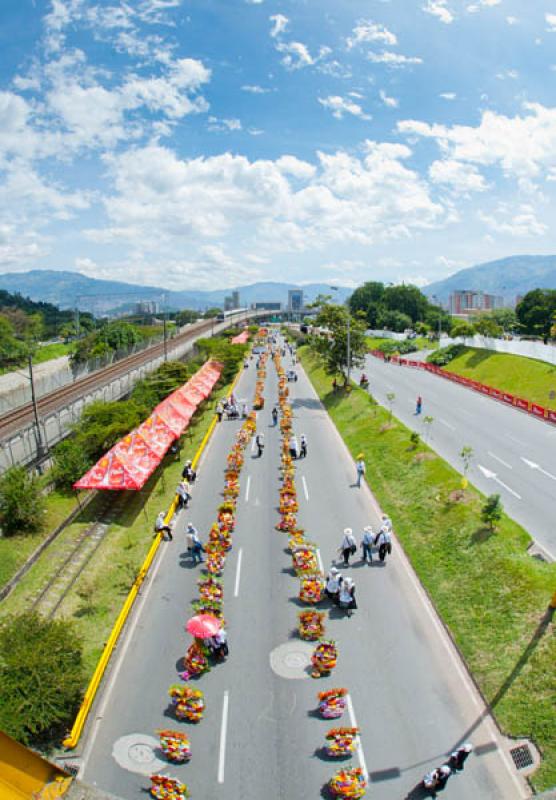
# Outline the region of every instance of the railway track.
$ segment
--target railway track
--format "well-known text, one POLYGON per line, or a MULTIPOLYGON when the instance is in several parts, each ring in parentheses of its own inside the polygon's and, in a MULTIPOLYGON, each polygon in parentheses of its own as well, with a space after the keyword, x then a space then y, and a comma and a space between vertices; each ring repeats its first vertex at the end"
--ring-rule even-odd
MULTIPOLYGON (((134 368, 143 364, 164 353, 164 341, 145 350, 127 357, 103 369, 90 374, 72 383, 62 387, 37 399, 39 419, 45 417, 63 407, 69 402, 76 400, 91 391, 106 384, 109 380, 120 377, 130 372, 134 368)), ((32 403, 28 403, 5 414, 0 417, 0 441, 4 440, 12 433, 33 423, 34 419, 32 403)), ((212 320, 193 324, 183 333, 168 341, 167 346, 171 347, 187 341, 200 333, 211 330, 213 324, 212 320)))

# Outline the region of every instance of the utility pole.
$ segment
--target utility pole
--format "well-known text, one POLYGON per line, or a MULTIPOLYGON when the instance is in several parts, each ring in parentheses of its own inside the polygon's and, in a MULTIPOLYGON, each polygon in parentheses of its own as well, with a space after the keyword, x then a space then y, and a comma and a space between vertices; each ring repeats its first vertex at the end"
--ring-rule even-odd
POLYGON ((164 348, 164 359, 165 363, 168 359, 167 346, 167 319, 166 298, 166 294, 162 294, 163 304, 163 326, 164 348))
POLYGON ((31 393, 35 424, 35 434, 37 454, 37 458, 40 462, 45 453, 45 450, 42 438, 38 413, 38 409, 35 391, 32 363, 32 353, 29 348, 28 357, 29 377, 31 389, 31 393))
POLYGON ((351 314, 348 306, 347 313, 348 313, 347 320, 347 385, 349 386, 350 381, 351 359, 351 351, 350 330, 350 326, 351 314))

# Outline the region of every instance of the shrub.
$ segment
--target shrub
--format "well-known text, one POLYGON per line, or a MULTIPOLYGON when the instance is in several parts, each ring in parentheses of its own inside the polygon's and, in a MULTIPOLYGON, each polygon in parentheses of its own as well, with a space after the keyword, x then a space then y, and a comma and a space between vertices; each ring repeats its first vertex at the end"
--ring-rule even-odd
POLYGON ((495 523, 501 519, 503 512, 503 508, 499 494, 495 494, 488 496, 481 511, 481 517, 482 521, 489 525, 490 530, 493 531, 495 527, 495 523))
POLYGON ((40 529, 42 525, 45 505, 45 500, 41 490, 41 484, 38 478, 30 473, 21 465, 8 469, 0 479, 0 525, 5 535, 10 536, 19 532, 34 532, 40 529))
POLYGON ((392 355, 395 353, 402 355, 417 351, 418 349, 417 345, 411 340, 403 340, 399 341, 395 340, 389 340, 378 345, 377 349, 386 355, 392 355))
POLYGON ((467 350, 464 344, 452 344, 445 348, 441 348, 434 351, 427 357, 427 362, 434 364, 437 366, 444 366, 450 363, 455 358, 467 350))
POLYGON ((82 661, 82 644, 72 623, 66 621, 46 620, 33 611, 6 618, 0 629, 0 728, 24 744, 53 744, 62 732, 61 728, 71 721, 80 700, 83 680, 82 661))

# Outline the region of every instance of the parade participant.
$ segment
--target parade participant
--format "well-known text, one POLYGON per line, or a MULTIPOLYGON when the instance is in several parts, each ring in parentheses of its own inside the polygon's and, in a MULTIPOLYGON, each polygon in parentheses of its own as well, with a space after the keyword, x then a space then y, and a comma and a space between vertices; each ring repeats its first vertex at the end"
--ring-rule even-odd
POLYGON ((224 411, 224 406, 222 402, 223 401, 219 401, 216 406, 216 413, 218 420, 218 422, 221 422, 224 411))
POLYGON ((156 519, 154 528, 156 533, 161 533, 165 534, 169 540, 173 540, 173 536, 171 526, 165 522, 165 518, 166 514, 163 510, 158 515, 156 519))
POLYGON ((362 555, 362 562, 365 563, 371 564, 373 560, 372 555, 372 547, 374 543, 374 537, 371 525, 364 528, 363 536, 361 541, 362 555))
POLYGON ((357 476, 356 485, 360 489, 362 479, 365 474, 366 468, 363 454, 360 454, 357 456, 356 469, 357 476))
POLYGON ((204 560, 202 554, 205 551, 201 541, 197 530, 190 521, 187 525, 186 534, 186 544, 188 552, 191 554, 194 565, 199 562, 201 564, 204 560))
POLYGON ((421 414, 422 408, 422 398, 419 394, 416 401, 416 406, 415 415, 417 415, 421 414))
POLYGON ((392 549, 391 540, 391 534, 387 527, 383 526, 380 530, 375 539, 374 543, 378 548, 379 558, 381 562, 384 562, 387 554, 391 553, 392 549))
POLYGON ((332 566, 326 577, 325 593, 329 599, 336 603, 338 600, 339 593, 343 578, 339 570, 335 567, 332 566))
POLYGON ((180 509, 187 508, 188 504, 191 499, 190 489, 188 481, 184 479, 179 482, 176 489, 176 493, 178 498, 178 508, 180 509))
POLYGON ((227 642, 227 635, 225 629, 221 628, 215 635, 209 639, 209 647, 213 656, 214 656, 217 661, 223 661, 229 653, 229 650, 227 642))
POLYGON ((349 560, 350 556, 355 554, 357 547, 356 541, 351 528, 345 528, 341 544, 338 550, 342 555, 345 567, 349 566, 349 560))
POLYGON ((464 767, 465 761, 473 750, 473 744, 466 742, 450 754, 449 764, 453 769, 462 770, 464 767))
POLYGON ((354 582, 351 578, 347 577, 341 583, 338 599, 338 606, 346 611, 348 616, 351 616, 353 610, 357 608, 355 597, 355 586, 354 582))
POLYGON ((185 463, 182 473, 182 477, 191 484, 195 482, 197 475, 196 471, 192 467, 192 461, 188 459, 185 463))
POLYGON ((290 455, 292 459, 297 459, 298 455, 298 443, 296 438, 293 433, 289 441, 289 449, 290 455))
POLYGON ((307 438, 305 434, 302 434, 300 438, 300 443, 301 447, 300 454, 300 458, 305 458, 307 455, 307 438))
POLYGON ((278 421, 278 409, 275 407, 273 407, 272 412, 271 411, 272 415, 273 425, 276 426, 278 421))
POLYGON ((255 442, 257 449, 257 457, 261 457, 263 453, 264 447, 264 434, 259 432, 256 436, 255 442))

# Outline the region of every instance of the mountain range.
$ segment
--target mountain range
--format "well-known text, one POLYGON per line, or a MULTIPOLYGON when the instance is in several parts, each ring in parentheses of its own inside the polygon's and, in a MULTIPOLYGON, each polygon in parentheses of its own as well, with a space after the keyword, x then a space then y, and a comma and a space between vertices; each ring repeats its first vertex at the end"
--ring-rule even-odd
MULTIPOLYGON (((215 290, 211 291, 191 290, 177 291, 155 286, 142 286, 123 282, 91 278, 78 272, 50 270, 33 270, 28 272, 0 274, 0 289, 18 293, 35 301, 47 301, 63 309, 77 308, 98 315, 119 309, 129 310, 135 302, 153 300, 166 307, 175 310, 185 308, 204 310, 210 307, 223 307, 225 297, 233 290, 215 290)), ((514 304, 516 297, 538 287, 556 289, 556 255, 520 255, 483 263, 457 272, 447 278, 425 286, 422 291, 429 297, 446 303, 450 293, 456 290, 478 290, 502 296, 508 305, 514 304)), ((242 308, 257 302, 280 302, 286 306, 289 289, 303 289, 305 302, 311 302, 320 294, 331 294, 336 302, 344 302, 352 292, 351 288, 339 287, 333 293, 328 283, 313 283, 301 286, 289 283, 273 282, 259 282, 238 288, 242 308)))
MULTIPOLYGON (((175 310, 185 308, 204 310, 211 307, 223 307, 225 296, 232 294, 232 290, 203 291, 199 290, 175 291, 155 286, 143 286, 116 281, 90 278, 78 272, 47 270, 34 270, 27 272, 0 274, 0 288, 13 293, 17 292, 33 300, 48 301, 63 309, 78 307, 81 311, 89 311, 96 315, 119 309, 129 309, 135 302, 152 300, 167 308, 175 310)), ((318 294, 332 294, 337 301, 344 302, 353 290, 346 287, 339 287, 333 293, 327 283, 317 283, 300 286, 295 284, 274 282, 260 282, 238 288, 240 295, 240 306, 245 307, 257 302, 280 302, 286 306, 288 299, 288 289, 303 289, 305 303, 315 300, 318 294)))

